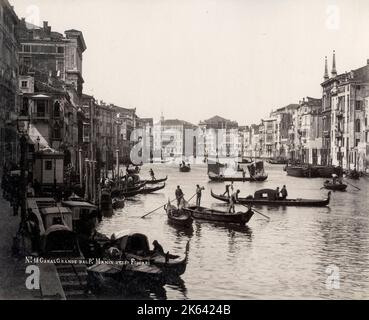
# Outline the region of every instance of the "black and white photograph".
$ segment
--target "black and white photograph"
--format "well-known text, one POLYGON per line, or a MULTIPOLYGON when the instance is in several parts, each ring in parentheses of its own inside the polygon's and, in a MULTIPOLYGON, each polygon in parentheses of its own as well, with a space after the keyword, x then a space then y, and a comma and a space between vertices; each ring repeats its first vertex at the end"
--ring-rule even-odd
POLYGON ((260 300, 369 300, 369 36, 369 2, 365 0, 105 0, 0 0, 0 300, 127 300, 158 302, 187 301, 182 309, 150 307, 143 302, 134 312, 142 316, 220 315, 225 317, 232 313, 231 301, 260 300), (204 300, 202 307, 190 302, 204 300))

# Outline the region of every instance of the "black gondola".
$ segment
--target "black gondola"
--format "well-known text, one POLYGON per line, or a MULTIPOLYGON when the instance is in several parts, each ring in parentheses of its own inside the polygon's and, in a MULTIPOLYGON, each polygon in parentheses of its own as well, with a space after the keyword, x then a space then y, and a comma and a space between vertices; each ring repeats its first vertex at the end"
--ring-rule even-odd
POLYGON ((191 227, 193 222, 193 220, 190 213, 187 212, 181 209, 178 209, 174 206, 169 203, 163 208, 166 210, 168 218, 168 222, 174 225, 182 227, 191 227))
MULTIPOLYGON (((308 207, 323 207, 329 205, 331 194, 330 190, 326 199, 318 200, 320 199, 276 199, 275 190, 269 189, 264 189, 255 192, 254 197, 250 196, 245 198, 239 196, 235 203, 242 204, 258 205, 273 206, 285 206, 308 207)), ((211 190, 211 196, 216 199, 224 202, 229 203, 229 199, 227 196, 219 195, 214 194, 211 190)))
POLYGON ((147 186, 143 188, 140 191, 139 189, 139 194, 147 194, 155 192, 161 190, 165 188, 166 184, 165 183, 159 186, 151 187, 147 187, 147 186))
POLYGON ((190 164, 180 164, 179 168, 180 172, 190 172, 191 170, 190 164))
POLYGON ((324 182, 324 188, 329 189, 327 190, 340 191, 345 191, 347 187, 347 185, 342 183, 334 183, 328 180, 324 182))
POLYGON ((193 218, 203 220, 218 222, 238 224, 244 225, 247 224, 252 217, 254 213, 253 211, 248 212, 244 212, 230 213, 218 210, 211 209, 203 207, 195 206, 190 206, 182 210, 186 211, 191 214, 193 218))
POLYGON ((159 183, 166 182, 168 178, 168 176, 166 176, 166 177, 162 179, 149 180, 145 180, 143 181, 147 183, 145 184, 155 184, 159 183))

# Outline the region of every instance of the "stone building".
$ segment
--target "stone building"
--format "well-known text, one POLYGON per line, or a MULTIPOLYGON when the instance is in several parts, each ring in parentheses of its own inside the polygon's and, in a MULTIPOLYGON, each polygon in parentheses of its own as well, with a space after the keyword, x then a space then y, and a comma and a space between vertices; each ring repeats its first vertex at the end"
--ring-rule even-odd
POLYGON ((20 47, 19 56, 21 80, 20 85, 22 90, 21 103, 24 109, 30 109, 31 124, 42 134, 46 131, 45 126, 49 125, 49 131, 54 133, 50 146, 57 150, 65 152, 68 161, 64 164, 78 168, 80 162, 79 158, 80 140, 78 136, 78 111, 81 107, 83 100, 82 94, 84 81, 82 75, 82 55, 86 48, 82 32, 75 30, 67 30, 63 34, 52 31, 46 20, 41 27, 32 25, 21 19, 18 28, 20 47), (32 77, 36 87, 33 96, 29 96, 28 87, 32 77), (58 101, 61 95, 64 100, 58 101), (26 106, 28 102, 33 104, 26 106))
POLYGON ((366 114, 366 100, 369 93, 369 59, 364 67, 337 75, 335 59, 335 54, 333 54, 333 64, 331 77, 328 76, 326 63, 324 79, 325 81, 321 84, 323 89, 323 148, 325 148, 327 153, 327 163, 343 167, 345 169, 356 169, 362 171, 367 170, 367 153, 366 114))
POLYGON ((18 23, 18 18, 12 7, 7 0, 0 0, 0 162, 2 166, 7 162, 17 162, 17 156, 19 152, 18 148, 16 128, 14 122, 17 110, 18 74, 18 49, 19 45, 16 31, 18 23))

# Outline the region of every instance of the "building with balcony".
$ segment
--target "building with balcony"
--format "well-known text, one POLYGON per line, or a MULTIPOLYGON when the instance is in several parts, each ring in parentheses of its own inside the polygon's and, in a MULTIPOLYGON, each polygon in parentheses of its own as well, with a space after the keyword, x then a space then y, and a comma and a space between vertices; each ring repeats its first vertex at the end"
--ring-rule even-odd
POLYGON ((335 55, 333 55, 333 62, 332 75, 329 79, 327 71, 325 74, 325 80, 322 84, 323 90, 323 148, 327 149, 328 163, 340 166, 346 169, 356 169, 364 172, 368 168, 366 145, 367 138, 365 129, 366 125, 366 107, 365 109, 366 98, 369 94, 369 58, 366 65, 360 68, 341 74, 337 74, 335 67, 335 55))

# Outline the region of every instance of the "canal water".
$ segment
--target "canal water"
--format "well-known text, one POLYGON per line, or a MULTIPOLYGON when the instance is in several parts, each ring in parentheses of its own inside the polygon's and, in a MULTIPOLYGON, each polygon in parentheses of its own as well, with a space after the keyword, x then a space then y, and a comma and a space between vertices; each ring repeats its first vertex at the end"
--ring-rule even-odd
MULTIPOLYGON (((190 173, 181 173, 176 164, 150 164, 142 167, 140 176, 149 179, 149 169, 153 168, 157 178, 168 176, 165 189, 155 194, 140 195, 131 200, 127 200, 125 208, 118 211, 110 218, 104 218, 98 230, 109 236, 113 233, 124 230, 146 234, 151 242, 156 239, 161 243, 165 250, 173 253, 184 254, 186 243, 190 240, 189 258, 186 273, 181 277, 182 281, 172 285, 166 285, 159 294, 153 292, 150 297, 156 299, 328 299, 369 299, 369 223, 368 178, 362 178, 358 181, 347 180, 361 189, 361 191, 349 186, 346 192, 333 192, 330 207, 318 208, 273 208, 261 207, 257 209, 271 217, 270 222, 256 213, 245 228, 195 221, 192 230, 186 232, 180 231, 168 224, 165 210, 161 209, 142 220, 141 216, 167 202, 168 198, 173 199, 176 186, 180 185, 187 199, 194 195, 196 183, 204 186, 202 205, 226 210, 226 206, 210 196, 211 189, 216 193, 223 193, 225 188, 224 183, 209 182, 206 165, 193 165, 190 173)), ((236 182, 235 187, 241 190, 240 196, 246 196, 259 189, 281 187, 286 184, 290 198, 326 198, 327 190, 321 188, 325 179, 316 178, 311 179, 288 177, 280 165, 267 165, 265 169, 269 175, 268 180, 262 183, 236 182)), ((238 210, 246 210, 241 205, 238 210)))

